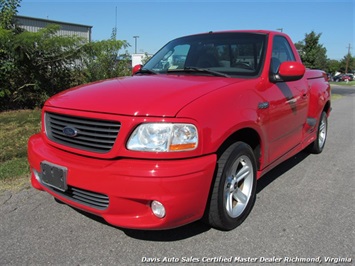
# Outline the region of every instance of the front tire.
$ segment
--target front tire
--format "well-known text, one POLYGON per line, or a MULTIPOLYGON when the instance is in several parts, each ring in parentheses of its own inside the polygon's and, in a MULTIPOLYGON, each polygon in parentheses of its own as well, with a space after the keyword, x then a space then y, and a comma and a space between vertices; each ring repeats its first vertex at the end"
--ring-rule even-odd
POLYGON ((207 210, 207 216, 208 222, 212 227, 223 230, 232 230, 243 222, 250 212, 254 203, 256 194, 256 161, 253 151, 250 146, 242 142, 236 142, 227 148, 218 160, 217 170, 215 180, 212 187, 210 201, 207 210))

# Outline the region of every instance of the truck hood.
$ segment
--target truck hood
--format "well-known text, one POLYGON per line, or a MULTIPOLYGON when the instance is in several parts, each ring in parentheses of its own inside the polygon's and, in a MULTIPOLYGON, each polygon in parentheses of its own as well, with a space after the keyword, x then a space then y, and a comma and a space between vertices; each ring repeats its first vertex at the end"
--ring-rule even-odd
POLYGON ((196 76, 155 75, 154 75, 126 77, 101 81, 73 88, 62 92, 52 97, 46 102, 46 106, 85 111, 125 115, 144 116, 174 117, 186 105, 198 98, 212 91, 243 80, 231 78, 196 76))

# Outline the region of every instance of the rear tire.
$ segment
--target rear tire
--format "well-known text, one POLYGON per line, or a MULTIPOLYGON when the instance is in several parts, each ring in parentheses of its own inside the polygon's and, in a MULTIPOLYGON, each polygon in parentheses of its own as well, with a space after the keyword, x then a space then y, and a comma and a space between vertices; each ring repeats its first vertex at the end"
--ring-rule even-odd
POLYGON ((324 148, 326 142, 328 126, 327 114, 323 111, 321 114, 317 130, 317 137, 315 141, 309 146, 309 150, 311 153, 318 154, 322 152, 324 148))
POLYGON ((215 180, 211 190, 210 202, 206 210, 206 217, 210 225, 215 228, 223 230, 231 230, 235 228, 243 222, 250 212, 254 203, 256 194, 256 162, 254 154, 250 146, 243 142, 236 142, 227 148, 217 162, 217 170, 215 180))

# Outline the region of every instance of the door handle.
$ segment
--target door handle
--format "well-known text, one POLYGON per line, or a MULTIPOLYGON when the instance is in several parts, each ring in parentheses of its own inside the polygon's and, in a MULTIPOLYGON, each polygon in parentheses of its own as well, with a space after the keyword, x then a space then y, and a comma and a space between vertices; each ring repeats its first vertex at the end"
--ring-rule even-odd
POLYGON ((307 91, 302 91, 302 99, 307 99, 308 95, 307 96, 307 91))

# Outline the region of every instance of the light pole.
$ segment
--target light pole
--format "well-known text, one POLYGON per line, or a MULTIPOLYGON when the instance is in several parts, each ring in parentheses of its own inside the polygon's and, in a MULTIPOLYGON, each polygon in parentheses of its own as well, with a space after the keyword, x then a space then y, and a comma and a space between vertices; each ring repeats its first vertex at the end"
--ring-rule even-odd
POLYGON ((139 36, 133 36, 133 37, 135 40, 135 54, 137 54, 137 38, 138 40, 139 36))
POLYGON ((278 28, 277 30, 281 32, 283 32, 283 28, 278 28))

